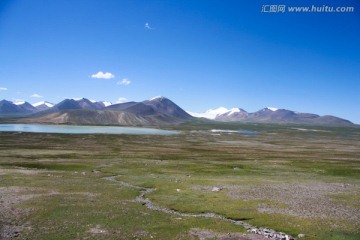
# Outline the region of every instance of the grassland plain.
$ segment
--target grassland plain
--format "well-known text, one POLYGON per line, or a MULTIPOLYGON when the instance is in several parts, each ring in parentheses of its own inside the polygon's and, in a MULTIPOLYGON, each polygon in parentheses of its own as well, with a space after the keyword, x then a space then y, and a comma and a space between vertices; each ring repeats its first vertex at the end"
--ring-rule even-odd
POLYGON ((224 239, 257 239, 252 236, 245 237, 245 228, 220 219, 190 216, 198 214, 212 213, 229 219, 240 220, 258 227, 266 227, 292 235, 305 234, 304 239, 360 239, 360 130, 356 128, 336 128, 250 124, 225 124, 203 125, 177 126, 181 134, 164 136, 156 135, 104 135, 100 134, 84 135, 34 133, 0 133, 0 239, 224 239), (184 215, 178 215, 150 209, 142 202, 136 200, 145 189, 153 189, 144 196, 158 206, 184 215), (253 133, 211 132, 210 129, 245 130, 257 131, 253 133), (108 181, 106 177, 113 177, 117 181, 108 181))

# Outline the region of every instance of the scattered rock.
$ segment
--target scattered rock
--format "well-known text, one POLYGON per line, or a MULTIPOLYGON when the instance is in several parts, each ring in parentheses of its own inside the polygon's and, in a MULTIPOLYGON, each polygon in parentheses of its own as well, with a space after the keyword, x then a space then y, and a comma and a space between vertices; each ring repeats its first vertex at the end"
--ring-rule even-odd
POLYGON ((285 234, 281 232, 277 232, 271 229, 265 228, 257 228, 251 227, 253 228, 248 229, 248 232, 259 235, 261 235, 269 239, 280 240, 295 240, 289 235, 285 234))
POLYGON ((298 238, 304 238, 305 236, 305 234, 298 234, 298 238))
POLYGON ((213 187, 211 191, 213 192, 217 192, 221 191, 221 188, 217 187, 213 187))
POLYGON ((107 230, 100 228, 100 225, 96 225, 96 227, 92 228, 89 229, 89 232, 93 234, 107 234, 108 232, 107 230))

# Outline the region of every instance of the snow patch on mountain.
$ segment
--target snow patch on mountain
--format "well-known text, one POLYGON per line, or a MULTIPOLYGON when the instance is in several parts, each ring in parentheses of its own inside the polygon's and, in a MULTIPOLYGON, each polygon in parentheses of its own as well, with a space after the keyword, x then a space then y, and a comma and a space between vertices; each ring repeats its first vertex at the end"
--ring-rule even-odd
POLYGON ((274 112, 280 109, 272 107, 270 107, 265 108, 274 112))
POLYGON ((17 100, 13 102, 15 105, 21 105, 25 104, 25 101, 19 100, 17 100))
POLYGON ((45 105, 50 108, 54 106, 55 105, 49 102, 43 101, 40 102, 32 104, 32 106, 37 107, 43 105, 45 105))
POLYGON ((151 97, 150 101, 159 100, 161 100, 165 98, 166 97, 160 96, 156 96, 152 98, 151 97))
POLYGON ((217 115, 223 114, 230 111, 230 110, 224 107, 220 107, 215 109, 210 109, 205 112, 199 113, 193 112, 188 112, 190 111, 186 112, 194 117, 202 118, 215 119, 217 115))
POLYGON ((240 112, 242 111, 238 108, 234 108, 230 109, 230 110, 227 114, 227 115, 231 115, 238 112, 240 112))
POLYGON ((103 103, 105 107, 111 106, 113 104, 111 102, 105 101, 101 101, 101 103, 103 103))

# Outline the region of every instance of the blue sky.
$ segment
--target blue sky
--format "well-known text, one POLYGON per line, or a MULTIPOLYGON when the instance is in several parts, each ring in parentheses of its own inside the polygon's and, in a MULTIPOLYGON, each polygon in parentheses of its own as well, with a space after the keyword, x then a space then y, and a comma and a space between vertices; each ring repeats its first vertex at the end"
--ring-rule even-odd
POLYGON ((188 111, 199 112, 222 106, 229 108, 240 107, 250 112, 256 111, 267 106, 342 117, 360 124, 360 2, 355 0, 281 0, 256 1, 252 0, 182 0, 113 0, 0 0, 0 98, 14 101, 20 99, 33 103, 46 100, 55 103, 67 98, 85 98, 115 102, 119 100, 140 101, 159 95, 166 96, 188 111), (294 6, 352 6, 356 11, 351 13, 265 13, 260 11, 264 4, 294 6))

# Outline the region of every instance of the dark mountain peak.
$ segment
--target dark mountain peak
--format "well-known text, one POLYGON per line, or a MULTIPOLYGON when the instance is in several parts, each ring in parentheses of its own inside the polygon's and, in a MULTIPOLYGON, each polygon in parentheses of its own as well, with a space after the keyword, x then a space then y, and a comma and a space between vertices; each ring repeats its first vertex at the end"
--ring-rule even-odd
POLYGON ((83 99, 77 99, 76 101, 78 102, 82 109, 93 110, 100 110, 105 108, 106 106, 104 102, 99 102, 90 100, 86 98, 81 98, 83 99))
POLYGON ((137 115, 148 116, 152 115, 153 116, 158 116, 163 115, 169 117, 177 118, 182 119, 187 119, 192 118, 191 116, 169 99, 165 97, 154 97, 154 98, 140 102, 128 102, 124 103, 116 104, 106 107, 107 110, 120 111, 132 113, 137 115))
POLYGON ((86 98, 83 98, 78 100, 70 99, 66 99, 59 103, 54 106, 54 109, 61 110, 73 110, 80 109, 95 110, 99 110, 104 108, 105 107, 103 103, 95 102, 93 102, 86 98))
POLYGON ((75 101, 80 102, 92 103, 93 102, 86 98, 82 98, 80 99, 74 99, 75 101))
POLYGON ((9 115, 10 115, 29 114, 37 111, 37 109, 27 102, 21 102, 20 104, 16 104, 10 101, 5 100, 1 100, 3 101, 0 101, 0 114, 9 115))
POLYGON ((66 99, 62 101, 54 106, 54 109, 63 110, 69 110, 80 109, 82 108, 80 104, 80 103, 73 99, 66 99))
POLYGON ((152 107, 156 112, 165 114, 176 118, 187 119, 188 119, 193 117, 190 115, 177 105, 166 97, 159 96, 142 102, 144 104, 152 107))
POLYGON ((95 110, 96 110, 100 109, 104 107, 103 104, 98 104, 95 102, 93 102, 86 98, 81 98, 83 99, 76 100, 79 104, 82 109, 95 110))
POLYGON ((19 105, 18 106, 25 112, 30 112, 28 113, 35 112, 37 111, 37 108, 30 104, 31 103, 25 102, 19 105))
POLYGON ((0 113, 3 114, 15 114, 20 112, 20 108, 12 102, 10 101, 5 100, 1 100, 0 103, 0 113))
POLYGON ((12 102, 4 99, 0 101, 0 104, 11 104, 16 105, 12 102))
POLYGON ((153 106, 158 105, 158 106, 163 105, 177 105, 174 102, 167 98, 162 96, 158 96, 154 97, 148 100, 143 101, 144 104, 153 105, 153 106))

